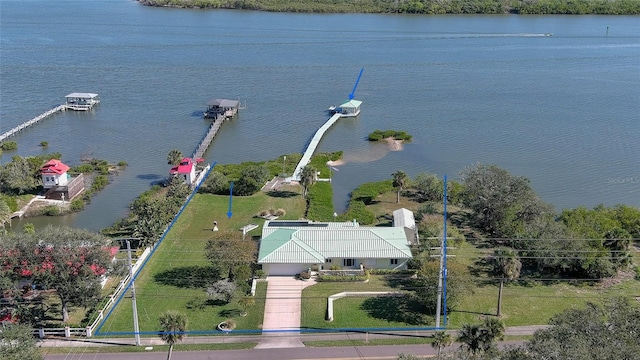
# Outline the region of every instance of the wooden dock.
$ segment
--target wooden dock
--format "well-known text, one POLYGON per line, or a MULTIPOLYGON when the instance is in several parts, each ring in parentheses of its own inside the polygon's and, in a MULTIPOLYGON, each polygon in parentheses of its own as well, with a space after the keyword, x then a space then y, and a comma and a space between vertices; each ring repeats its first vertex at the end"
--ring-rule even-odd
POLYGON ((36 124, 42 120, 48 117, 57 112, 66 110, 66 105, 63 104, 55 107, 40 115, 30 120, 25 122, 14 128, 0 135, 0 142, 4 141, 4 140, 29 127, 36 124))
POLYGON ((201 140, 193 154, 192 157, 194 159, 202 158, 205 152, 208 148, 213 140, 219 129, 224 121, 230 119, 224 115, 226 114, 219 114, 215 119, 207 131, 207 132, 203 139, 201 140))
POLYGON ((328 119, 316 132, 307 147, 300 161, 295 169, 292 177, 286 180, 292 181, 291 180, 299 181, 300 179, 301 170, 308 164, 320 141, 325 133, 337 120, 341 118, 342 114, 336 113, 328 119))

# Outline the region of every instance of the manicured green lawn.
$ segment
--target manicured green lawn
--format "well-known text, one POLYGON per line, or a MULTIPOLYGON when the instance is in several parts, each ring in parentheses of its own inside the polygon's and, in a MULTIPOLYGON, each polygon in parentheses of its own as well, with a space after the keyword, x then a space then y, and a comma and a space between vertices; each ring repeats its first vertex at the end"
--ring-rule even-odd
MULTIPOLYGON (((237 330, 259 330, 262 324, 266 291, 266 283, 258 283, 254 307, 248 309, 248 317, 239 317, 240 308, 236 302, 242 295, 239 291, 228 305, 213 305, 207 298, 206 290, 209 261, 205 257, 204 251, 214 220, 217 221, 219 230, 239 230, 242 226, 252 223, 262 226, 264 219, 254 217, 260 210, 284 208, 287 214, 281 218, 292 219, 301 218, 304 212, 305 204, 296 187, 292 187, 276 197, 261 193, 248 197, 233 197, 232 218, 227 217, 229 197, 204 194, 198 194, 192 200, 167 236, 140 273, 135 283, 140 332, 158 332, 158 321, 160 314, 167 310, 179 310, 188 316, 188 331, 202 331, 213 330, 221 322, 232 317, 237 323, 237 330)), ((132 310, 130 297, 128 293, 101 328, 100 333, 133 331, 132 310)), ((255 241, 250 238, 261 233, 259 228, 247 234, 247 241, 255 241)))
MULTIPOLYGON (((340 299, 334 301, 334 320, 330 322, 325 320, 327 311, 327 296, 346 291, 378 292, 391 291, 398 291, 387 284, 383 276, 373 275, 368 283, 346 282, 321 282, 303 289, 301 324, 305 328, 378 328, 401 327, 430 326, 426 324, 411 324, 397 320, 397 314, 393 314, 395 309, 384 308, 385 300, 380 307, 380 302, 372 302, 373 297, 348 297, 340 299)), ((389 298, 388 304, 393 305, 395 298, 389 298)))
MULTIPOLYGON (((544 282, 524 284, 509 284, 505 286, 503 297, 503 313, 502 318, 506 326, 539 325, 547 324, 552 316, 567 309, 584 307, 587 302, 601 303, 612 297, 619 296, 630 298, 640 295, 640 281, 626 278, 616 285, 606 286, 599 284, 591 285, 572 285, 563 280, 550 285, 544 282)), ((370 283, 319 283, 305 289, 303 293, 302 312, 302 326, 310 328, 372 328, 397 327, 434 326, 433 320, 423 325, 393 320, 400 311, 393 308, 398 303, 392 298, 380 300, 376 307, 366 306, 367 298, 345 298, 334 301, 334 322, 325 321, 327 306, 327 297, 343 291, 391 291, 395 290, 386 284, 383 276, 372 276, 370 283)), ((480 323, 483 317, 496 315, 497 306, 498 284, 485 285, 486 276, 476 275, 473 293, 466 296, 458 307, 448 313, 448 328, 458 328, 467 323, 480 323)), ((478 257, 481 251, 470 244, 465 242, 454 252, 459 256, 456 260, 472 267, 474 257, 478 257)))

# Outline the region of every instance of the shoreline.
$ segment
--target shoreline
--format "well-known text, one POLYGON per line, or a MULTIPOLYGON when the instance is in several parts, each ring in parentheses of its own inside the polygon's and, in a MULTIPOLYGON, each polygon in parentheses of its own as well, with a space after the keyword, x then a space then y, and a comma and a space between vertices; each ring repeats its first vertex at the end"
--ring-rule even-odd
POLYGON ((359 3, 357 8, 349 0, 325 1, 320 1, 309 3, 292 0, 280 0, 272 2, 257 0, 250 2, 240 1, 230 2, 209 1, 205 0, 194 4, 192 0, 135 0, 143 6, 188 9, 210 9, 263 11, 269 12, 322 14, 400 14, 423 15, 640 15, 640 2, 636 3, 628 0, 611 0, 605 8, 598 0, 587 0, 586 4, 567 4, 564 0, 560 0, 540 5, 537 1, 513 0, 509 2, 488 2, 481 0, 471 0, 464 6, 460 6, 455 0, 445 0, 438 2, 413 2, 409 3, 381 2, 371 0, 359 3))
MULTIPOLYGON (((384 150, 374 151, 369 151, 365 154, 344 154, 342 158, 334 161, 328 161, 326 164, 329 166, 340 166, 349 163, 353 162, 358 163, 374 161, 378 160, 383 157, 389 152, 402 151, 404 150, 404 141, 391 138, 385 138, 378 142, 384 143, 384 150)), ((378 149, 382 148, 380 146, 378 149)))

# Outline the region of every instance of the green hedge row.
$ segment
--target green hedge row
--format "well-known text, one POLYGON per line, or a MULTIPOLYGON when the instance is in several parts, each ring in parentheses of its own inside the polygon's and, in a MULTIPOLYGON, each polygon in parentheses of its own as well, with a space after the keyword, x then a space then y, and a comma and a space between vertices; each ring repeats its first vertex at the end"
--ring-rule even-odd
POLYGON ((362 282, 370 280, 370 273, 367 269, 363 275, 346 275, 348 274, 333 275, 319 274, 316 281, 327 282, 362 282))
POLYGON ((330 182, 318 182, 310 187, 307 197, 308 205, 306 218, 315 221, 334 221, 334 211, 332 199, 332 188, 330 182))

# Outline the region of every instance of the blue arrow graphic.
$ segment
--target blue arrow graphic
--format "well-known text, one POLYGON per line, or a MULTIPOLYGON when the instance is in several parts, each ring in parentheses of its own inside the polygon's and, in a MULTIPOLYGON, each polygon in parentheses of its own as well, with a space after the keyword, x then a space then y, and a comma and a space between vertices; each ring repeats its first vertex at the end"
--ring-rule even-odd
POLYGON ((230 218, 232 217, 232 204, 233 186, 233 182, 230 182, 230 196, 229 201, 228 214, 227 212, 228 218, 230 218))
POLYGON ((349 100, 350 100, 354 99, 355 93, 357 87, 361 77, 363 73, 364 68, 361 68, 360 72, 358 76, 352 91, 349 95, 349 100))

